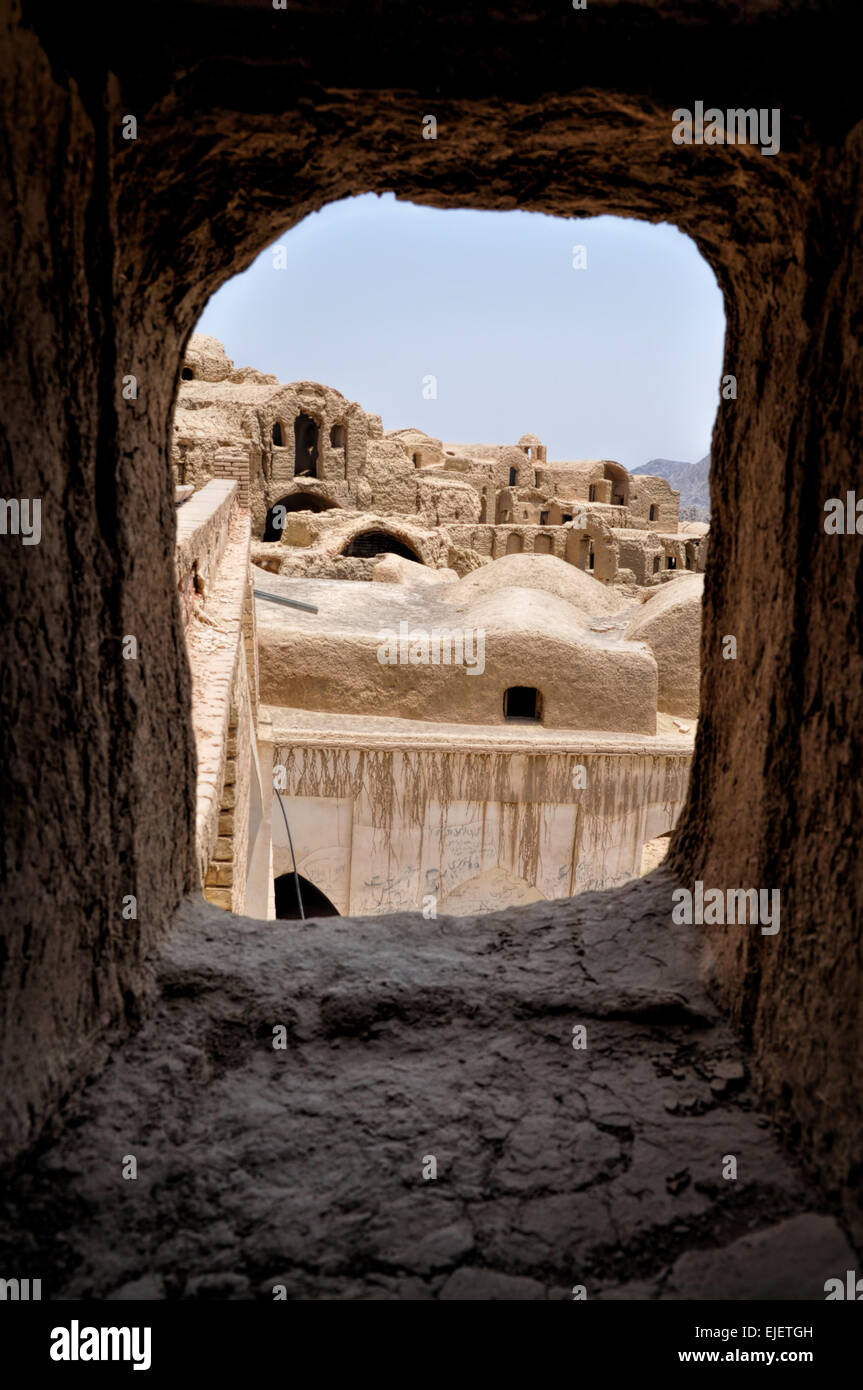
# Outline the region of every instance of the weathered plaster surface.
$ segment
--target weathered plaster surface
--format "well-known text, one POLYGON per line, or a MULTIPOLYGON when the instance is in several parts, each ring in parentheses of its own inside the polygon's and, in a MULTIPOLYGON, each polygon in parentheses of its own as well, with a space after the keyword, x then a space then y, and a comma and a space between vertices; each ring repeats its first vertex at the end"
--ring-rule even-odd
MULTIPOLYGON (((439 911, 493 910, 511 902, 520 885, 538 890, 530 896, 554 898, 623 882, 639 874, 643 842, 673 827, 686 795, 692 749, 685 738, 635 741, 620 736, 597 741, 543 731, 533 738, 522 728, 496 739, 490 731, 416 721, 340 719, 269 708, 274 740, 274 765, 288 814, 299 871, 325 893, 341 913, 366 914, 422 909, 431 894, 439 911), (463 907, 445 907, 454 893, 463 907)), ((289 872, 292 863, 286 831, 278 811, 272 819, 275 873, 289 872)))
POLYGON ((538 903, 483 917, 424 919, 419 915, 267 925, 227 916, 199 902, 184 906, 159 965, 160 1002, 146 1024, 82 1098, 72 1126, 0 1209, 0 1257, 41 1272, 47 1298, 272 1298, 273 1285, 284 1284, 289 1299, 571 1299, 574 1283, 594 1298, 823 1299, 824 1280, 854 1266, 855 1256, 838 1224, 781 1148, 748 1083, 748 1062, 698 982, 692 929, 669 927, 671 878, 662 872, 619 891, 558 903, 538 903), (138 1156, 137 1181, 121 1180, 123 1154, 138 1156), (737 1180, 721 1176, 729 1152, 738 1158, 737 1180), (437 1178, 421 1177, 428 1156, 437 1160, 437 1178), (586 1027, 585 1048, 571 1046, 578 1026, 586 1027), (272 1046, 277 1028, 284 1027, 285 1049, 272 1046))

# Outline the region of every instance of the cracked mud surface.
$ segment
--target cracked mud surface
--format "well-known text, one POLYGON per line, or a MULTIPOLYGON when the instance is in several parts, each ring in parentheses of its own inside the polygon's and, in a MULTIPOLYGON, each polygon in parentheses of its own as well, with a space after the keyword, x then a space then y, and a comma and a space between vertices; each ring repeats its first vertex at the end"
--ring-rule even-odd
POLYGON ((617 891, 472 918, 393 917, 269 925, 228 917, 201 902, 187 902, 157 964, 160 999, 144 1024, 67 1113, 65 1130, 17 1173, 0 1208, 0 1251, 6 1265, 43 1278, 44 1296, 58 1298, 270 1298, 279 1283, 289 1299, 569 1299, 576 1283, 592 1298, 824 1298, 823 1281, 853 1267, 854 1256, 841 1230, 779 1143, 753 1098, 742 1053, 697 981, 694 929, 669 925, 670 879, 662 869, 617 891), (121 1177, 126 1155, 137 1158, 137 1180, 121 1177), (587 1027, 586 1049, 572 1047, 576 1026, 587 1027), (737 1180, 722 1177, 728 1155, 737 1159, 737 1180), (286 1028, 286 1047, 274 1050, 274 1027, 286 1028), (429 1155, 437 1161, 437 1178, 422 1178, 429 1155))

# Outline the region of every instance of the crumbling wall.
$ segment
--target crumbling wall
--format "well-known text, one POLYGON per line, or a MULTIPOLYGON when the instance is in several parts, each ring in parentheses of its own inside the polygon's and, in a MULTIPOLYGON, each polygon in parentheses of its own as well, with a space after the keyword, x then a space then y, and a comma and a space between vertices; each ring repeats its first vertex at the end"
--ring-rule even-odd
POLYGON ((665 567, 665 549, 656 534, 649 530, 639 531, 626 529, 613 532, 619 567, 630 570, 639 585, 648 585, 655 582, 654 576, 665 567))
POLYGON ((671 532, 677 529, 679 522, 679 492, 674 491, 665 478, 646 475, 632 474, 628 509, 631 519, 629 524, 639 527, 647 527, 656 531, 671 532))
POLYGON ((378 440, 367 444, 365 463, 360 473, 371 489, 371 506, 382 514, 391 513, 395 514, 416 515, 418 511, 418 480, 415 467, 400 444, 393 440, 378 440))
POLYGON ((417 482, 417 509, 425 520, 435 525, 450 523, 478 522, 480 511, 480 497, 474 488, 465 482, 444 477, 418 477, 417 482))

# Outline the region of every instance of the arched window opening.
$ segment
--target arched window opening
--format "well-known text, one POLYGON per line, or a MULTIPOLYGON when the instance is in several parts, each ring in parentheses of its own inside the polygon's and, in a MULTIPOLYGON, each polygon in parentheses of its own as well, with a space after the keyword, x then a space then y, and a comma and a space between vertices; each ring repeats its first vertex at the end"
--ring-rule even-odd
POLYGON ((517 686, 506 689, 503 695, 503 714, 505 719, 532 722, 540 722, 542 717, 542 694, 536 687, 527 687, 517 686))
POLYGON ((183 367, 181 371, 181 379, 187 381, 194 379, 194 371, 189 367, 183 367))
MULTIPOLYGON (((291 920, 300 920, 299 903, 297 897, 297 883, 293 872, 291 871, 274 878, 276 919, 291 920)), ((303 915, 306 919, 339 916, 339 912, 328 898, 312 883, 301 875, 297 875, 302 903, 303 915)))
POLYGON ((512 534, 508 536, 506 544, 506 554, 520 553, 523 548, 523 540, 521 536, 517 534, 512 534))
POLYGON ((275 446, 280 447, 284 447, 284 435, 280 422, 276 421, 273 425, 272 430, 272 441, 275 446))
POLYGON ((588 558, 588 568, 591 572, 595 567, 595 554, 592 542, 589 547, 588 558))
POLYGON ((515 467, 510 467, 509 472, 509 486, 516 486, 517 476, 517 471, 515 467))
POLYGON ((676 570, 676 557, 671 555, 667 556, 666 567, 669 570, 676 570))
POLYGON ((294 474, 298 477, 305 476, 318 478, 318 456, 319 426, 315 420, 301 411, 295 419, 294 428, 295 445, 294 474))
POLYGON ((658 506, 655 504, 651 504, 649 510, 649 521, 655 521, 658 516, 658 506))
POLYGON ((605 464, 603 471, 605 480, 611 484, 611 501, 614 506, 627 506, 629 502, 629 480, 625 469, 620 465, 609 462, 605 464))
POLYGON ((346 441, 346 429, 344 424, 338 423, 333 426, 330 432, 330 446, 337 449, 344 449, 346 441))

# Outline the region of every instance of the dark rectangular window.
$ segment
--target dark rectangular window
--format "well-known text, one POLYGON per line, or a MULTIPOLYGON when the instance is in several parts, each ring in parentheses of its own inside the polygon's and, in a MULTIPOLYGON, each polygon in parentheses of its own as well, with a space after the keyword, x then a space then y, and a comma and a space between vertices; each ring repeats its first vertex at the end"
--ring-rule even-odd
POLYGON ((541 720, 541 694, 538 689, 531 687, 511 687, 504 692, 503 701, 503 714, 506 719, 511 719, 537 721, 541 720))

